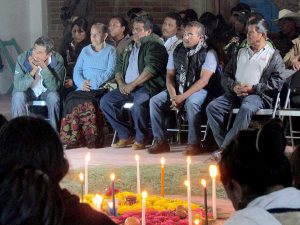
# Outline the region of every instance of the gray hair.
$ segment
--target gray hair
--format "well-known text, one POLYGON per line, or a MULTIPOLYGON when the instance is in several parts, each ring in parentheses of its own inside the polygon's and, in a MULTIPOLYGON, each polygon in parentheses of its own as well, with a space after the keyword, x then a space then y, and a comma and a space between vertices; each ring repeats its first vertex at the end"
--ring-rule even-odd
POLYGON ((133 22, 138 23, 142 23, 145 25, 143 26, 145 31, 151 30, 152 32, 153 30, 153 20, 150 16, 144 15, 140 15, 142 16, 138 16, 134 18, 133 22))
POLYGON ((258 33, 262 33, 262 34, 264 33, 267 37, 268 28, 267 21, 266 23, 265 19, 253 18, 255 19, 250 20, 247 25, 247 30, 250 24, 251 25, 255 25, 255 28, 258 33))
POLYGON ((46 52, 48 53, 52 51, 54 46, 54 43, 52 39, 46 36, 42 36, 38 38, 34 43, 34 45, 42 46, 46 48, 46 52))
POLYGON ((203 24, 197 21, 191 21, 187 23, 185 27, 195 27, 199 30, 197 31, 199 35, 201 35, 205 36, 205 28, 203 24))
POLYGON ((108 26, 102 23, 95 23, 91 26, 93 27, 94 26, 98 28, 100 32, 104 34, 107 33, 108 33, 108 26))

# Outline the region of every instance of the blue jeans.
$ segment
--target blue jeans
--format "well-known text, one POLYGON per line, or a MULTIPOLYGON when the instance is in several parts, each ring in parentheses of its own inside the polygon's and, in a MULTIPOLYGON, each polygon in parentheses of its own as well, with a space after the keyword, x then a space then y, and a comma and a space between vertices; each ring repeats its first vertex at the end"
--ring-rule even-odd
POLYGON ((252 118, 258 110, 264 108, 264 103, 260 96, 256 95, 251 95, 244 97, 239 97, 234 94, 230 93, 226 93, 209 103, 206 109, 208 121, 210 127, 214 136, 216 142, 220 148, 226 147, 236 134, 241 130, 248 128, 252 118), (224 117, 226 113, 230 112, 230 110, 239 107, 239 111, 236 116, 233 124, 231 129, 226 133, 222 127, 224 123, 224 117))
POLYGON ((148 134, 149 111, 149 103, 150 95, 145 87, 141 87, 136 89, 128 95, 120 93, 119 89, 116 89, 108 93, 101 98, 100 103, 100 107, 102 111, 106 118, 113 128, 115 130, 116 130, 120 139, 128 139, 131 135, 131 129, 125 119, 122 112, 122 106, 127 102, 133 102, 133 105, 131 109, 131 115, 133 120, 135 132, 135 141, 139 143, 144 143, 146 135, 148 134))
POLYGON ((52 92, 48 90, 40 95, 39 97, 36 97, 31 89, 26 90, 28 91, 22 92, 15 92, 12 97, 11 109, 12 117, 13 118, 26 115, 26 102, 36 100, 45 100, 47 105, 49 122, 56 131, 58 131, 58 123, 60 116, 60 97, 58 93, 59 92, 52 92))
MULTIPOLYGON (((188 126, 188 144, 195 144, 199 143, 201 132, 201 124, 200 122, 201 108, 207 96, 207 90, 203 89, 194 93, 185 100, 184 107, 187 114, 188 126)), ((150 100, 150 115, 152 131, 154 138, 159 139, 157 140, 162 140, 166 138, 166 134, 165 119, 164 111, 170 109, 170 98, 167 90, 166 90, 154 96, 150 100)))

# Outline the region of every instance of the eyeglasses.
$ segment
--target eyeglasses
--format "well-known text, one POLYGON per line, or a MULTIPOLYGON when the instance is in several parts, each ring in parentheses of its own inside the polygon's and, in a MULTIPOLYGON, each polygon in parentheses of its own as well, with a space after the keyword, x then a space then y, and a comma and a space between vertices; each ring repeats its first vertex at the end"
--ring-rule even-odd
POLYGON ((192 37, 198 35, 193 33, 188 33, 184 32, 183 35, 183 37, 191 38, 192 37))

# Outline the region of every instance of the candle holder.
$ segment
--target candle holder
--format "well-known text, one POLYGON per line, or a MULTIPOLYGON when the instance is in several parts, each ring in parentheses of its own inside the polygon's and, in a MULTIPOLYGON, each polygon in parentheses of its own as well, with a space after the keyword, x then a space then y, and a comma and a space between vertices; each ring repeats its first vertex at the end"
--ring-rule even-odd
MULTIPOLYGON (((106 199, 107 205, 107 213, 110 215, 114 215, 113 204, 113 200, 111 199, 106 199)), ((116 215, 117 215, 119 200, 117 199, 115 199, 115 205, 116 215)))

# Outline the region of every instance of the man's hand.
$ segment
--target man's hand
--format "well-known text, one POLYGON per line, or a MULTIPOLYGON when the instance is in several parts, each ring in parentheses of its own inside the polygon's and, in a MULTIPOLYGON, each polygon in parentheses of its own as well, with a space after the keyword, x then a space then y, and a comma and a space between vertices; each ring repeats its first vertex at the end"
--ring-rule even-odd
POLYGON ((233 91, 238 95, 236 96, 240 96, 240 95, 242 92, 242 86, 239 84, 238 84, 234 86, 233 91))
POLYGON ((35 61, 33 57, 31 55, 30 57, 29 55, 28 60, 32 68, 31 73, 30 71, 31 76, 34 76, 36 73, 38 69, 38 66, 34 64, 34 60, 35 61))
POLYGON ((67 88, 71 87, 75 84, 73 84, 73 80, 69 78, 65 80, 64 87, 67 88))
POLYGON ((88 80, 84 80, 83 85, 83 89, 82 87, 83 91, 89 92, 90 90, 90 81, 88 80))
POLYGON ((172 109, 177 108, 177 109, 181 108, 184 103, 185 99, 185 97, 181 94, 182 95, 177 95, 172 97, 170 100, 171 100, 171 104, 170 108, 172 109))
POLYGON ((128 95, 129 94, 135 89, 135 85, 132 84, 134 83, 128 83, 130 84, 125 84, 123 88, 124 93, 128 95))
POLYGON ((299 71, 300 69, 300 61, 296 61, 298 62, 293 62, 292 65, 293 69, 299 71))

